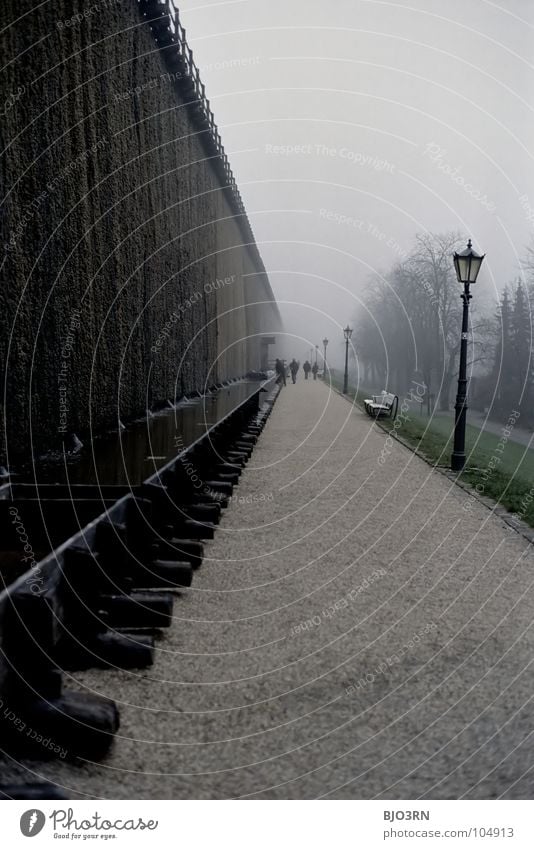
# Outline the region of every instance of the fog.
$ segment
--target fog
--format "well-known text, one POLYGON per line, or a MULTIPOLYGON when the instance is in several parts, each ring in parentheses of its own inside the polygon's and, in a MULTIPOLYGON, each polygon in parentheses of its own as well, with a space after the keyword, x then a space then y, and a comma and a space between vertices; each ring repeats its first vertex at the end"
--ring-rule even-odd
POLYGON ((504 285, 518 276, 534 218, 534 189, 532 173, 534 4, 526 0, 509 0, 505 8, 485 0, 416 0, 405 2, 291 0, 238 0, 183 6, 180 11, 286 325, 288 354, 303 359, 325 336, 330 339, 329 358, 340 363, 343 351, 342 327, 355 315, 370 273, 388 268, 410 250, 416 232, 457 231, 487 256, 477 286, 477 297, 494 300, 504 285))

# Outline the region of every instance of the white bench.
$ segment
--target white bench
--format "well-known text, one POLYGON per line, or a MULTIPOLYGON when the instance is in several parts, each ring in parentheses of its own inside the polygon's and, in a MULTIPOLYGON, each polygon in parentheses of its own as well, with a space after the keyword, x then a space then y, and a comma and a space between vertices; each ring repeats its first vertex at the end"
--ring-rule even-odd
POLYGON ((398 405, 398 396, 391 393, 388 393, 384 390, 380 395, 376 395, 364 400, 364 406, 367 413, 371 416, 377 418, 384 416, 392 416, 394 407, 395 409, 395 415, 398 405))

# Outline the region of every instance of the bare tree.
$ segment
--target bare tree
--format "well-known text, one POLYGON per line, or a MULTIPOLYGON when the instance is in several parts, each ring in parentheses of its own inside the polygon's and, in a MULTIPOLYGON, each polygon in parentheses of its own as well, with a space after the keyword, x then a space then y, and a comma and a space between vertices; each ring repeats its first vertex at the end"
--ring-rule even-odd
POLYGON ((461 299, 452 264, 452 255, 462 242, 457 233, 448 233, 443 235, 421 234, 416 237, 414 249, 404 261, 396 265, 386 274, 374 278, 369 285, 366 316, 361 313, 357 319, 358 352, 367 365, 367 373, 372 372, 373 365, 395 391, 407 390, 415 374, 421 375, 430 392, 436 396, 436 401, 442 409, 448 409, 453 381, 456 373, 461 319, 461 299))

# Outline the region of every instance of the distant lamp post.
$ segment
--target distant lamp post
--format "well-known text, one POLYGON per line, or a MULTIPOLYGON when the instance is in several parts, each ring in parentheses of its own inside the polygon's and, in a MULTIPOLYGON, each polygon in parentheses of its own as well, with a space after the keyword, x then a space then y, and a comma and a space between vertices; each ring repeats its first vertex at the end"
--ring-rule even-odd
POLYGON ((455 408, 454 447, 451 459, 451 469, 456 472, 460 472, 464 469, 466 460, 465 449, 466 416, 467 410, 467 350, 469 315, 470 285, 475 283, 483 260, 485 255, 479 255, 472 249, 471 240, 469 239, 466 250, 459 253, 454 253, 454 264, 458 282, 463 284, 464 290, 462 295, 463 307, 458 387, 455 408))
POLYGON ((315 365, 317 365, 318 357, 318 350, 319 346, 317 344, 315 347, 315 365))
POLYGON ((345 342, 346 346, 345 359, 345 366, 344 379, 343 394, 347 394, 348 390, 348 362, 349 342, 351 338, 353 330, 348 326, 343 330, 344 334, 345 342))
POLYGON ((326 351, 329 340, 325 338, 321 341, 323 341, 324 355, 324 365, 323 378, 326 379, 326 370, 327 366, 326 357, 326 351))

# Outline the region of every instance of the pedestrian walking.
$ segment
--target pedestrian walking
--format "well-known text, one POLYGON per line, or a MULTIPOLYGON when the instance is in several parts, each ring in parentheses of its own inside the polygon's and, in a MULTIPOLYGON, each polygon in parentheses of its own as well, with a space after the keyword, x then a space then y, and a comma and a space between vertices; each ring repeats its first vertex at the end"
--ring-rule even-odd
POLYGON ((286 368, 285 364, 283 360, 276 358, 275 369, 277 376, 277 383, 283 383, 284 386, 286 386, 286 368))
POLYGON ((289 368, 291 373, 293 385, 294 384, 296 383, 296 377, 298 370, 300 366, 300 363, 298 362, 293 358, 293 359, 290 363, 289 368))
POLYGON ((310 372, 312 368, 308 360, 307 359, 303 365, 303 369, 305 376, 305 380, 308 380, 309 376, 309 372, 310 372))
POLYGON ((313 375, 313 379, 316 380, 317 379, 317 375, 319 368, 317 362, 315 362, 312 368, 313 375))

